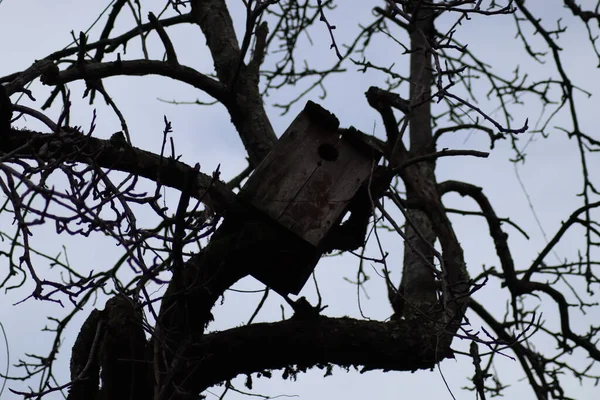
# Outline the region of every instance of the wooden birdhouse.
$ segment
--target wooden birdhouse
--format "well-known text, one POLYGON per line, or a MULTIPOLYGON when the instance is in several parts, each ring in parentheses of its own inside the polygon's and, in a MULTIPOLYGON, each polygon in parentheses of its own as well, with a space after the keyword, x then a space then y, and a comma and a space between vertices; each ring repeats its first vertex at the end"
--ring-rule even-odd
POLYGON ((264 248, 264 255, 258 260, 252 260, 252 275, 281 294, 298 294, 310 276, 322 254, 321 243, 333 227, 340 223, 350 201, 364 182, 368 179, 376 159, 371 148, 362 141, 357 131, 349 130, 344 134, 340 134, 338 121, 336 117, 315 103, 309 101, 278 141, 273 149, 257 168, 240 192, 240 199, 262 215, 246 221, 253 224, 257 219, 267 219, 272 226, 271 234, 256 240, 269 240, 273 245, 264 248))

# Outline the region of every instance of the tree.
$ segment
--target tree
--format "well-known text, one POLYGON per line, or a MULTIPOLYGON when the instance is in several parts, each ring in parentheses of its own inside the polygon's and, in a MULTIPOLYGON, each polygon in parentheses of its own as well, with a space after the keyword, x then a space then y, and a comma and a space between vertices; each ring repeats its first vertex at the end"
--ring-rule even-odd
MULTIPOLYGON (((387 1, 377 5, 354 39, 340 34, 332 1, 244 1, 245 23, 235 27, 231 14, 243 6, 218 0, 167 1, 160 12, 143 14, 141 3, 115 0, 100 19, 104 26, 98 35, 74 34, 72 44, 34 62, 28 69, 1 77, 0 110, 1 188, 6 199, 1 212, 15 221, 11 228, 3 224, 8 271, 1 286, 16 291, 27 281, 34 286, 24 300, 54 302, 71 309, 64 318, 53 318, 55 338, 49 354, 20 360, 21 372, 8 378, 37 382, 36 389, 12 391, 30 398, 65 391, 70 399, 175 399, 194 398, 216 384, 234 391, 233 378, 243 375, 250 390, 253 377, 271 377, 272 370, 283 369, 285 379, 317 366, 330 374, 334 365, 362 370, 409 371, 433 369, 447 358, 472 358, 471 388, 479 398, 505 393, 507 383, 495 366, 507 360, 520 367, 536 399, 571 398, 568 374, 589 385, 598 380, 598 326, 579 314, 598 312, 593 297, 598 284, 596 250, 598 229, 593 214, 598 206, 590 159, 600 143, 582 128, 577 103, 580 90, 566 71, 559 41, 567 31, 560 22, 551 29, 521 0, 500 5, 493 1, 387 1), (320 112, 343 140, 356 140, 365 148, 373 169, 346 205, 342 217, 315 246, 309 247, 277 222, 248 206, 245 183, 279 144, 266 103, 281 90, 301 86, 288 101, 276 104, 289 118, 315 90, 327 88, 328 80, 351 69, 385 78, 365 92, 365 100, 381 122, 375 136, 337 126, 338 120, 316 105, 308 105, 302 115, 320 112), (466 130, 487 135, 491 148, 508 143, 514 152, 513 163, 523 163, 527 154, 520 140, 563 131, 575 145, 581 165, 579 203, 527 267, 515 261, 506 230, 525 233, 515 222, 499 215, 481 187, 457 180, 438 181, 435 164, 464 162, 465 157, 488 157, 488 152, 442 148, 444 137, 466 130), (111 91, 111 79, 148 75, 171 78, 206 94, 226 110, 247 154, 247 167, 225 183, 219 169, 205 174, 201 165, 182 161, 175 151, 177 126, 165 116, 160 151, 137 148, 139 137, 111 91), (220 316, 214 307, 237 282, 253 273, 268 282, 273 271, 257 272, 257 264, 295 273, 295 268, 312 269, 310 251, 317 255, 356 254, 358 299, 372 276, 388 294, 391 311, 385 320, 324 315, 328 300, 317 289, 330 283, 315 278, 316 291, 310 299, 288 297, 289 291, 261 286, 262 298, 246 325, 212 332, 206 328, 220 316), (519 69, 517 57, 504 57, 514 73, 497 72, 459 39, 461 27, 471 19, 513 18, 526 54, 537 63, 551 62, 557 71, 548 77, 530 77, 519 69), (68 239, 107 237, 119 246, 122 256, 113 266, 86 272, 69 262, 65 254, 39 252, 37 230, 48 225, 68 239), (449 215, 473 215, 484 220, 496 252, 498 267, 467 268, 465 254, 449 215), (88 310, 72 347, 69 382, 56 382, 53 373, 64 330, 86 305, 88 310), (105 102, 120 122, 121 130, 103 139, 103 119, 93 115, 87 127, 75 126, 78 91, 96 107, 105 102), (203 35, 214 64, 214 74, 186 65, 180 55, 203 35), (370 51, 379 42, 409 58, 407 71, 377 61, 370 51), (255 318, 267 301, 290 305, 294 315, 256 324, 255 318), (581 253, 553 265, 547 259, 568 236, 580 239, 581 253), (307 59, 302 67, 300 48, 314 38, 329 49, 329 61, 307 59), (527 121, 513 118, 521 102, 538 105, 540 120, 531 129, 527 121), (481 301, 496 281, 502 284, 507 311, 481 301), (453 209, 447 206, 451 193, 475 200, 476 210, 453 209), (117 22, 129 9, 137 24, 123 33, 114 33, 117 22), (21 104, 45 92, 37 80, 51 90, 43 106, 35 108, 21 104), (170 39, 182 25, 200 29, 178 41, 170 39), (388 246, 403 246, 403 261, 391 262, 388 246), (109 296, 104 310, 90 309, 95 296, 109 296), (555 121, 567 117, 571 127, 554 128, 555 121), (58 276, 43 271, 44 264, 60 268, 58 276), (46 125, 36 130, 28 127, 32 118, 46 125), (548 322, 539 315, 544 309, 552 318, 548 322), (130 48, 140 42, 139 58, 130 48), (543 343, 550 337, 556 346, 551 349, 543 343), (488 90, 488 100, 477 101, 488 90), (575 356, 585 354, 585 363, 575 356)), ((598 58, 593 24, 600 22, 600 14, 564 0, 565 10, 588 29, 591 46, 598 58)), ((266 173, 281 174, 276 163, 266 173)), ((337 181, 321 189, 325 197, 337 181)))

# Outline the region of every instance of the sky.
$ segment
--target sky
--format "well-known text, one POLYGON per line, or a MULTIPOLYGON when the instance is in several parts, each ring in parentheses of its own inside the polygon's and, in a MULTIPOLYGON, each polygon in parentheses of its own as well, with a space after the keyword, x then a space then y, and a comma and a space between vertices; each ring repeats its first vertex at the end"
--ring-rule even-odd
MULTIPOLYGON (((499 143, 488 158, 447 158, 437 162, 438 181, 461 180, 483 187, 500 217, 509 216, 528 231, 529 241, 510 227, 506 228, 517 268, 525 268, 537 255, 549 238, 582 202, 577 196, 582 187, 576 144, 553 126, 547 139, 525 133, 518 146, 527 145, 528 159, 517 167, 507 161, 514 156, 508 141, 499 143)), ((190 165, 200 162, 202 171, 210 174, 219 164, 224 180, 245 168, 245 151, 223 106, 205 107, 170 104, 164 101, 209 101, 209 97, 170 79, 150 77, 127 77, 106 79, 105 85, 127 118, 135 146, 158 153, 162 141, 163 115, 172 120, 177 153, 190 165)), ((452 398, 449 389, 457 399, 474 399, 475 393, 462 391, 473 371, 469 357, 443 361, 437 370, 412 373, 346 372, 336 368, 332 377, 322 379, 323 371, 315 370, 299 376, 297 382, 255 379, 253 392, 271 396, 285 395, 303 399, 349 399, 452 398)), ((26 68, 35 60, 72 43, 71 33, 87 29, 104 9, 106 2, 23 0, 0 1, 0 77, 26 68)), ((290 87, 264 99, 276 133, 280 135, 310 98, 336 114, 344 127, 352 125, 365 132, 384 137, 379 117, 368 105, 363 93, 372 85, 382 85, 382 74, 357 72, 357 67, 347 62, 348 73, 333 76, 326 81, 327 97, 322 99, 317 89, 283 115, 273 104, 295 98, 301 87, 290 87)), ((515 35, 513 18, 506 16, 489 18, 475 17, 459 25, 455 36, 499 72, 509 74, 518 66, 533 77, 556 73, 551 62, 541 65, 529 61, 515 35)), ((62 316, 67 312, 57 305, 30 301, 10 306, 29 294, 30 286, 3 294, 0 317, 9 341, 11 364, 26 353, 43 353, 48 350, 50 334, 38 331, 48 324, 41 316, 62 316)), ((565 68, 577 85, 592 93, 600 93, 597 65, 584 28, 557 5, 527 2, 547 26, 552 28, 560 15, 568 30, 562 40, 565 68)), ((361 316, 355 287, 346 280, 355 278, 358 262, 354 257, 324 258, 315 271, 328 316, 361 316)), ((32 238, 38 247, 56 255, 66 245, 70 262, 82 271, 108 268, 122 255, 115 245, 102 237, 80 238, 56 237, 53 227, 41 227, 32 238)), ((480 272, 483 266, 498 265, 486 225, 475 217, 451 217, 464 250, 471 277, 480 272)), ((205 72, 212 72, 212 62, 199 29, 189 26, 169 31, 181 63, 205 72)), ((358 23, 370 21, 371 8, 382 1, 344 2, 328 15, 338 42, 347 43, 356 35, 358 23)), ((208 328, 214 331, 245 324, 262 295, 227 292, 225 303, 214 310, 216 321, 208 328)), ((315 67, 330 68, 336 61, 324 24, 311 27, 312 44, 306 39, 301 43, 301 55, 315 67)), ((359 294, 362 313, 369 318, 383 320, 391 314, 383 281, 372 269, 366 291, 359 294)), ((511 384, 505 398, 534 398, 517 363, 507 358, 499 363, 502 380, 511 384)), ((385 66, 394 63, 397 70, 406 73, 407 57, 392 41, 381 41, 369 53, 370 59, 385 66)), ((475 131, 445 135, 437 148, 488 150, 489 140, 475 131)), ((65 334, 55 374, 64 381, 68 381, 68 360, 77 329, 89 311, 89 306, 65 334)), ((505 312, 505 295, 496 281, 474 296, 499 317, 505 312)), ((583 131, 595 137, 597 100, 580 95, 577 103, 583 131)), ((107 138, 121 126, 101 100, 94 104, 98 115, 97 137, 107 138)), ((398 236, 386 235, 382 241, 389 252, 393 279, 399 282, 402 244, 398 236)), ((528 117, 533 128, 540 111, 535 101, 512 107, 515 126, 521 126, 528 117)), ((558 246, 551 262, 576 255, 581 246, 575 233, 558 246)), ((282 300, 272 295, 257 320, 270 321, 280 318, 282 300)), ((73 113, 77 125, 89 126, 93 110, 84 102, 74 102, 73 113)), ((575 379, 566 384, 575 398, 589 399, 597 388, 580 386, 575 379)), ((244 23, 244 9, 241 1, 228 2, 241 36, 244 23)), ((599 321, 599 311, 583 316, 572 314, 575 332, 584 333, 585 319, 599 321)), ((473 204, 455 195, 443 198, 448 208, 473 208, 473 204)), ((477 89, 481 108, 492 111, 498 104, 485 99, 486 86, 484 81, 477 89)), ((48 88, 34 86, 37 103, 24 99, 25 106, 40 107, 48 88)), ((165 1, 151 0, 143 1, 144 13, 161 11, 165 1)), ((127 12, 117 23, 116 35, 131 28, 132 17, 127 12)), ((543 318, 551 325, 556 323, 556 309, 542 304, 543 318)), ((261 285, 249 277, 234 286, 239 289, 261 289, 261 285)), ((151 40, 148 51, 158 60, 162 55, 162 44, 151 40)), ((313 302, 316 298, 314 287, 308 283, 302 294, 313 302)), ((140 56, 132 41, 124 58, 135 59, 140 56)), ((565 115, 559 115, 554 125, 571 127, 565 115)), ((74 99, 83 92, 83 85, 71 85, 74 99)), ((552 349, 555 344, 542 338, 535 345, 552 349)), ((469 344, 456 339, 453 347, 464 350, 469 344)), ((590 171, 599 168, 598 158, 590 158, 590 171)), ((167 192, 167 201, 178 201, 176 192, 167 192)), ((98 36, 102 23, 91 31, 91 40, 98 36)), ((0 344, 0 369, 4 368, 4 350, 0 344)), ((586 356, 576 353, 573 362, 583 361, 586 356)), ((476 330, 482 323, 469 315, 476 330)), ((49 110, 49 116, 56 118, 60 109, 49 110)), ((43 265, 41 274, 56 274, 43 265)), ((95 306, 102 309, 105 299, 99 298, 95 306)), ((378 256, 374 246, 367 247, 371 255, 378 256)), ((452 16, 442 24, 451 24, 458 17, 452 16)), ((217 398, 223 388, 211 389, 217 398)), ((242 398, 240 394, 228 393, 229 398, 242 398)), ((34 128, 36 122, 28 120, 27 126, 34 128)), ((531 41, 540 46, 539 35, 531 41)), ((0 219, 3 228, 11 223, 0 219)), ((242 378, 235 381, 242 390, 242 378)), ((5 389, 2 398, 11 398, 5 389)), ((19 372, 11 366, 10 375, 19 372)), ((54 394, 47 399, 62 398, 54 394)))

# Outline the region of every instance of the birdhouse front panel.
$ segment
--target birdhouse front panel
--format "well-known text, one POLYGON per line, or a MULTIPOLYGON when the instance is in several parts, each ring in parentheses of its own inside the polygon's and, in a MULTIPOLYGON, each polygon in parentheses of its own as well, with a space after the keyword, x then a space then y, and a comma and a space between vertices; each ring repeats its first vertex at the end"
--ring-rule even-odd
POLYGON ((334 224, 338 223, 349 202, 363 182, 368 178, 372 168, 372 159, 349 141, 339 134, 338 127, 339 123, 335 117, 314 103, 310 102, 292 123, 279 140, 274 148, 249 179, 242 191, 242 197, 277 222, 317 248, 334 224))
POLYGON ((300 236, 313 245, 317 246, 334 225, 338 224, 340 219, 354 195, 368 176, 371 170, 371 161, 364 159, 362 155, 347 142, 336 138, 333 142, 321 139, 313 141, 314 145, 312 151, 318 154, 328 152, 335 157, 330 157, 326 154, 324 159, 321 154, 318 160, 314 160, 314 166, 310 177, 297 193, 293 202, 279 218, 278 222, 300 236))

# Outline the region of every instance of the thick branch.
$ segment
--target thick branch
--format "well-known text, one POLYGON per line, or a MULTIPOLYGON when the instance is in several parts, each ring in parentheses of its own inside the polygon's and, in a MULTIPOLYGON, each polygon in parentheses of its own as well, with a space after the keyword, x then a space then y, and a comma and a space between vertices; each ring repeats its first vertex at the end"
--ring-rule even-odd
POLYGON ((480 187, 463 182, 453 181, 447 181, 439 184, 438 189, 441 195, 450 192, 456 192, 462 196, 468 196, 477 202, 488 223, 490 234, 494 242, 497 254, 502 266, 507 284, 513 294, 516 280, 515 268, 513 258, 508 245, 508 235, 501 229, 501 221, 497 216, 491 204, 480 187))
MULTIPOLYGON (((229 12, 224 0, 195 0, 191 2, 192 8, 192 15, 206 37, 208 46, 212 54, 216 72, 219 79, 222 83, 228 86, 233 101, 226 105, 233 122, 248 153, 251 166, 256 167, 270 151, 277 139, 263 105, 263 100, 258 87, 259 78, 256 66, 249 68, 244 64, 229 12)), ((259 45, 263 39, 259 36, 259 45)), ((259 48, 259 53, 263 51, 259 48)))
POLYGON ((29 83, 44 73, 48 68, 52 66, 52 62, 48 60, 42 60, 36 62, 31 66, 25 70, 21 72, 9 75, 1 80, 0 81, 1 84, 3 80, 9 82, 5 87, 6 92, 9 96, 16 92, 21 90, 29 83))
MULTIPOLYGON (((435 163, 430 161, 416 164, 403 170, 400 174, 407 188, 407 201, 421 203, 424 209, 409 209, 405 216, 413 222, 406 225, 405 233, 408 244, 405 248, 402 280, 398 291, 406 302, 403 311, 396 305, 395 312, 403 312, 404 317, 410 319, 431 311, 438 301, 436 282, 432 269, 433 259, 433 246, 437 236, 440 240, 443 252, 442 279, 442 289, 443 309, 452 302, 453 311, 439 317, 455 324, 460 323, 464 314, 461 306, 455 300, 465 295, 463 285, 465 280, 464 262, 462 252, 449 221, 445 213, 436 189, 435 163), (426 255, 424 259, 419 254, 426 255)), ((400 165, 408 161, 408 157, 415 157, 432 152, 434 144, 431 139, 431 87, 432 73, 431 69, 432 57, 427 41, 433 33, 433 16, 430 11, 415 11, 409 29, 411 44, 410 73, 410 107, 389 94, 379 93, 380 100, 395 101, 404 107, 407 116, 410 133, 410 153, 394 150, 392 166, 400 165)))
POLYGON ((397 94, 374 87, 370 87, 365 95, 370 106, 377 110, 380 113, 386 132, 387 139, 386 154, 391 162, 394 162, 393 157, 397 151, 400 157, 406 157, 406 150, 402 142, 402 138, 399 134, 398 124, 391 107, 399 109, 406 115, 410 115, 410 106, 409 102, 403 99, 397 94))
MULTIPOLYGON (((420 221, 420 227, 422 235, 435 235, 439 240, 442 250, 443 260, 442 271, 443 275, 442 286, 444 308, 451 312, 443 318, 449 317, 455 323, 459 323, 463 316, 466 304, 468 302, 469 276, 465 266, 463 250, 457 238, 440 198, 432 171, 422 167, 423 162, 403 169, 400 174, 408 189, 408 193, 412 193, 411 198, 423 207, 427 221, 420 221), (427 231, 423 231, 425 227, 427 231)), ((408 267, 413 267, 418 262, 423 274, 430 270, 430 266, 422 265, 422 261, 410 258, 408 261, 413 264, 408 267)), ((422 251, 432 252, 430 248, 424 246, 423 241, 415 234, 413 246, 418 245, 422 251)), ((406 282, 403 275, 402 288, 413 288, 415 282, 406 282)), ((433 278, 420 281, 421 286, 431 285, 433 278)), ((414 219, 421 216, 416 214, 413 209, 413 214, 407 217, 414 219)), ((407 268, 407 259, 405 254, 405 268, 407 268)), ((411 300, 404 293, 407 302, 411 300)))
MULTIPOLYGON (((66 141, 63 137, 52 134, 46 134, 30 131, 12 129, 6 132, 1 132, 0 149, 2 161, 7 162, 6 154, 23 159, 32 159, 57 158, 63 156, 68 156, 69 160, 85 163, 93 162, 100 167, 124 172, 147 178, 160 184, 182 190, 187 186, 186 178, 191 173, 196 173, 193 168, 181 162, 167 158, 162 158, 158 155, 133 147, 116 145, 109 141, 87 136, 80 134, 72 141, 66 141), (44 148, 58 149, 56 153, 44 155, 44 148)), ((207 175, 197 172, 196 186, 192 191, 193 196, 201 198, 208 192, 213 203, 221 210, 227 208, 233 204, 235 196, 223 183, 207 175)))
POLYGON ((409 27, 411 46, 410 69, 410 102, 412 106, 412 113, 409 119, 410 139, 410 151, 416 156, 430 151, 432 143, 431 116, 431 86, 433 77, 432 62, 432 56, 428 41, 434 41, 435 30, 433 24, 434 16, 432 10, 421 9, 416 11, 409 27))
POLYGON ((213 58, 216 73, 220 81, 226 84, 230 83, 236 71, 240 55, 240 50, 231 18, 226 4, 224 0, 191 0, 192 15, 194 20, 199 26, 206 37, 207 43, 213 58))
POLYGON ((43 83, 50 85, 62 84, 77 80, 86 79, 100 79, 113 76, 129 75, 134 76, 157 75, 168 77, 185 83, 204 91, 208 94, 221 102, 225 102, 227 98, 225 86, 213 79, 189 67, 181 65, 175 65, 166 62, 150 60, 133 60, 129 61, 119 61, 104 63, 94 63, 86 64, 83 71, 79 68, 70 68, 60 72, 53 76, 50 74, 43 76, 43 83))
POLYGON ((231 379, 239 374, 245 374, 294 365, 301 367, 312 367, 316 365, 329 363, 345 366, 363 366, 365 370, 379 369, 383 370, 412 371, 431 368, 444 359, 452 356, 447 336, 440 339, 440 327, 422 320, 413 322, 401 321, 390 323, 356 320, 348 318, 330 318, 321 317, 307 320, 293 318, 289 320, 273 323, 254 324, 204 336, 195 348, 196 355, 200 361, 198 366, 188 379, 192 384, 194 394, 215 384, 231 379), (230 361, 235 358, 238 362, 234 363, 230 361))

